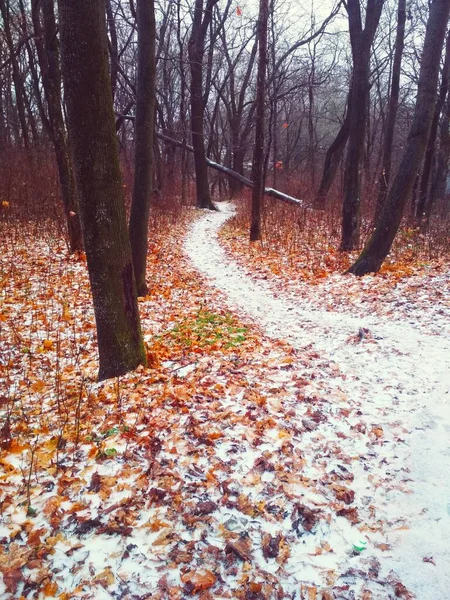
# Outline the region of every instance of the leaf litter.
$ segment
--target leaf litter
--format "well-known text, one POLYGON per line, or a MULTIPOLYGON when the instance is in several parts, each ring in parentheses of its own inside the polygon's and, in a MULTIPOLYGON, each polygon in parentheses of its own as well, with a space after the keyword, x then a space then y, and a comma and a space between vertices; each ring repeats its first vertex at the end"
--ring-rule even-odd
MULTIPOLYGON (((361 555, 380 562, 379 573, 394 585, 394 597, 414 595, 422 600, 447 598, 450 581, 449 512, 450 482, 446 474, 450 466, 450 453, 448 448, 450 375, 450 275, 446 264, 413 270, 396 272, 393 266, 380 275, 361 278, 329 272, 312 277, 295 276, 287 260, 281 269, 273 269, 273 257, 261 246, 251 244, 227 230, 227 235, 219 234, 219 229, 233 215, 234 207, 224 204, 220 213, 205 216, 203 222, 196 223, 186 243, 187 251, 198 270, 226 294, 229 307, 263 327, 267 336, 288 341, 296 350, 315 354, 320 372, 325 366, 332 371, 322 391, 324 398, 345 401, 345 405, 328 416, 328 427, 338 435, 340 449, 357 461, 352 465, 349 494, 335 486, 336 495, 345 506, 339 509, 363 535, 368 547, 361 555), (345 421, 350 431, 336 431, 336 417, 345 421), (423 565, 425 556, 433 556, 433 563, 425 561, 423 565), (365 436, 365 451, 358 434, 365 436), (208 246, 208 260, 201 252, 208 246)), ((328 446, 331 433, 327 426, 324 447, 328 446)), ((392 597, 386 589, 379 598, 392 597)))
MULTIPOLYGON (((0 463, 0 598, 156 598, 328 599, 412 598, 393 549, 412 530, 411 522, 423 507, 407 500, 414 483, 405 461, 410 421, 398 398, 411 392, 404 381, 389 380, 375 399, 366 380, 356 380, 354 371, 341 359, 335 339, 329 348, 319 345, 318 326, 298 322, 307 345, 297 344, 293 322, 278 315, 284 334, 273 339, 274 331, 244 306, 211 287, 192 267, 175 241, 182 236, 187 224, 156 238, 149 249, 150 294, 140 304, 150 366, 116 380, 96 384, 95 331, 83 256, 69 258, 58 237, 41 239, 31 248, 18 241, 4 249, 1 256, 0 377, 2 427, 0 463), (357 554, 352 546, 359 538, 367 542, 367 550, 357 554)), ((220 224, 220 215, 204 215, 191 231, 186 247, 191 260, 209 277, 221 275, 241 293, 247 285, 223 259, 214 241, 203 237, 220 224), (209 266, 199 265, 199 252, 207 241, 209 266)), ((422 549, 421 568, 433 577, 442 563, 442 550, 433 539, 433 550, 422 549)), ((344 326, 345 348, 380 359, 369 339, 348 341, 348 328, 344 326)), ((252 300, 265 312, 274 309, 258 291, 252 300)), ((428 415, 418 436, 425 435, 433 416, 428 415)), ((399 360, 406 361, 402 347, 395 347, 399 360)), ((322 339, 331 334, 325 321, 322 339)), ((358 367, 366 366, 361 356, 355 361, 358 367)))

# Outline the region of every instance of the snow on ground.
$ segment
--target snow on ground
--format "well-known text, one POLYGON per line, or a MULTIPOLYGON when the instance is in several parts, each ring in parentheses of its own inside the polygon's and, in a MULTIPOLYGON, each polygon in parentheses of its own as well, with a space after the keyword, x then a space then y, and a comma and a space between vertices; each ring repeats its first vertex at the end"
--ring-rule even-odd
MULTIPOLYGON (((225 293, 230 307, 263 326, 265 333, 274 338, 287 340, 294 348, 317 353, 325 368, 335 370, 327 381, 322 381, 324 397, 334 405, 318 435, 299 441, 299 450, 310 458, 311 464, 326 462, 330 443, 336 443, 337 422, 347 418, 350 429, 367 432, 371 441, 365 448, 359 436, 338 434, 340 450, 349 457, 359 457, 352 465, 355 504, 360 514, 366 514, 369 527, 358 526, 367 545, 364 557, 380 562, 380 572, 385 576, 393 570, 406 587, 420 600, 446 600, 450 595, 450 445, 448 441, 450 431, 450 317, 448 306, 439 305, 443 294, 448 294, 449 276, 436 277, 435 298, 429 298, 431 305, 424 302, 419 287, 416 294, 408 293, 406 303, 399 289, 400 314, 391 306, 389 315, 376 313, 376 299, 372 303, 371 316, 365 316, 367 304, 349 308, 341 304, 335 312, 331 310, 326 282, 297 297, 268 281, 254 281, 244 269, 233 263, 219 244, 217 234, 220 227, 232 214, 231 206, 223 205, 221 212, 208 212, 192 227, 185 244, 185 249, 195 267, 216 287, 225 293), (345 399, 346 408, 343 414, 339 409, 339 398, 345 399), (379 532, 373 524, 379 522, 379 532)), ((345 552, 337 553, 338 568, 344 573, 347 560, 351 576, 351 560, 345 552)), ((333 289, 354 284, 351 277, 336 276, 332 282, 333 289)), ((290 569, 305 567, 304 556, 289 558, 290 569)), ((336 528, 334 550, 346 536, 336 528)), ((370 295, 370 278, 364 278, 365 292, 370 295)))
POLYGON ((85 263, 66 254, 59 238, 17 237, 14 243, 3 243, 0 262, 0 598, 114 600, 213 600, 390 600, 415 597, 419 600, 448 598, 448 502, 448 363, 446 289, 438 289, 443 306, 429 312, 423 294, 432 299, 433 286, 406 292, 407 305, 385 302, 385 309, 373 300, 378 280, 333 277, 318 286, 304 286, 296 297, 277 282, 253 282, 252 274, 236 267, 217 244, 216 232, 228 214, 206 212, 189 232, 184 257, 179 241, 186 231, 186 222, 161 233, 149 250, 150 296, 139 303, 151 364, 115 381, 96 383, 95 331, 85 263), (335 312, 332 303, 349 287, 362 286, 370 302, 339 303, 335 312), (374 312, 368 319, 359 315, 369 303, 374 312), (409 309, 415 318, 404 324, 409 309))

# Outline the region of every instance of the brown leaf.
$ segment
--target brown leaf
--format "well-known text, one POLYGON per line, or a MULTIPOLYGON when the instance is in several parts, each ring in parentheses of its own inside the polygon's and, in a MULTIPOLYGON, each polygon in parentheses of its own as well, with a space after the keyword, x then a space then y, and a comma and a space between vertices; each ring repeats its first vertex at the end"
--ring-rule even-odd
POLYGON ((344 486, 337 485, 333 485, 333 489, 336 497, 337 499, 346 503, 347 504, 351 504, 354 500, 355 495, 354 491, 344 486))
POLYGON ((373 425, 371 430, 370 433, 376 437, 378 439, 383 437, 384 436, 384 432, 382 427, 377 425, 373 425))
POLYGON ((210 588, 214 585, 216 581, 216 577, 211 571, 207 570, 202 570, 198 571, 190 571, 182 575, 181 579, 185 585, 185 590, 187 594, 193 595, 200 592, 204 591, 210 588))
POLYGON ((225 551, 227 555, 234 554, 239 558, 245 562, 249 562, 252 557, 251 552, 252 546, 252 542, 248 535, 244 533, 240 537, 237 541, 230 541, 226 544, 225 551))
POLYGON ((312 510, 306 506, 301 504, 297 504, 294 509, 292 517, 293 521, 293 528, 298 530, 298 526, 301 525, 305 531, 310 532, 313 528, 319 518, 319 512, 312 510))
POLYGON ((101 490, 102 479, 98 472, 95 472, 92 477, 91 480, 90 484, 87 491, 91 491, 97 493, 101 490))
POLYGON ((262 547, 263 555, 266 559, 271 558, 275 558, 279 555, 281 537, 282 536, 278 535, 274 537, 268 533, 264 533, 262 539, 262 547))
POLYGON ((360 521, 357 509, 354 507, 348 508, 342 507, 336 511, 337 516, 342 516, 346 518, 353 524, 359 523, 360 521))
POLYGON ((17 590, 18 585, 22 578, 22 574, 20 569, 16 569, 12 568, 13 569, 7 569, 3 571, 3 580, 7 591, 14 595, 10 597, 14 597, 17 590))
POLYGON ((253 467, 253 469, 260 473, 262 473, 266 471, 273 471, 274 467, 267 457, 263 456, 259 456, 255 461, 253 467))
POLYGON ((210 514, 216 510, 217 510, 218 506, 215 502, 211 501, 205 501, 203 502, 199 502, 196 506, 194 510, 194 515, 196 515, 200 516, 210 514))

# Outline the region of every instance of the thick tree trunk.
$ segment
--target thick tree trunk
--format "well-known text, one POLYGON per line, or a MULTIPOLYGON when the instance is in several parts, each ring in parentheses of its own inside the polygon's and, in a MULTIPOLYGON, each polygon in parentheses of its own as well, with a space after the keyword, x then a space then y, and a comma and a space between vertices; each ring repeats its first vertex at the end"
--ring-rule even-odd
POLYGON ((395 48, 392 71, 391 89, 390 93, 387 118, 384 139, 383 154, 377 201, 375 212, 375 220, 377 220, 381 212, 385 202, 390 179, 394 133, 399 101, 399 97, 401 66, 404 44, 406 13, 406 0, 399 0, 398 4, 397 25, 395 48))
POLYGON ((385 205, 375 230, 360 256, 348 272, 358 275, 362 275, 379 270, 389 252, 401 222, 406 202, 412 191, 415 175, 424 156, 434 112, 440 60, 447 25, 450 11, 450 0, 433 0, 430 7, 430 12, 427 24, 419 77, 417 98, 412 125, 408 137, 405 150, 397 173, 390 188, 385 205))
POLYGON ((54 0, 32 0, 32 7, 33 24, 36 36, 36 44, 44 91, 47 103, 52 137, 57 163, 63 202, 67 225, 70 251, 74 252, 83 250, 83 244, 74 173, 67 141, 61 101, 61 76, 59 50, 54 9, 54 0), (39 9, 42 9, 43 23, 43 32, 41 25, 39 9))
POLYGON ((59 0, 63 74, 67 108, 69 132, 73 151, 82 226, 96 320, 100 363, 99 380, 121 375, 146 362, 145 351, 141 333, 134 274, 127 228, 109 75, 106 25, 104 0, 59 0))
POLYGON ((348 0, 347 5, 353 62, 353 70, 351 90, 351 103, 349 139, 344 176, 344 195, 342 217, 342 227, 341 250, 348 251, 358 248, 360 241, 360 220, 361 186, 364 152, 364 147, 369 95, 370 50, 379 21, 384 0, 367 0, 365 26, 362 30, 361 14, 359 0, 348 0))
POLYGON ((218 0, 207 0, 207 7, 203 10, 203 0, 196 0, 191 34, 188 45, 188 49, 191 77, 190 91, 191 95, 191 119, 192 143, 194 150, 194 159, 196 179, 197 208, 215 209, 210 196, 205 148, 204 135, 203 72, 203 61, 205 49, 205 40, 207 31, 212 18, 212 9, 218 0))
POLYGON ((256 241, 261 239, 261 215, 264 192, 265 171, 264 158, 265 102, 267 59, 267 31, 269 7, 269 0, 260 0, 258 23, 258 40, 259 48, 257 82, 256 97, 256 111, 255 144, 253 156, 252 174, 252 178, 254 185, 252 193, 252 208, 250 234, 250 241, 256 241))
POLYGON ((155 89, 156 66, 155 61, 155 51, 156 29, 155 21, 154 0, 138 0, 136 6, 137 11, 138 57, 135 134, 135 175, 129 227, 132 255, 138 295, 145 296, 148 292, 146 281, 146 272, 148 237, 148 227, 154 163, 153 147, 154 139, 155 89))

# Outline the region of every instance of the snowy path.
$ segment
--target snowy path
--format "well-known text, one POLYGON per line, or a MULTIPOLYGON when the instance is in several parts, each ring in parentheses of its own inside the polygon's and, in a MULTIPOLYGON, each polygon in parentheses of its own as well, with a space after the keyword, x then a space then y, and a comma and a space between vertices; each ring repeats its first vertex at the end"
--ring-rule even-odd
MULTIPOLYGON (((225 205, 220 212, 204 214, 193 226, 185 242, 185 250, 196 269, 226 295, 229 306, 262 326, 266 334, 274 338, 285 339, 295 347, 316 350, 321 359, 337 366, 329 392, 338 389, 357 407, 361 422, 382 427, 383 434, 377 458, 379 470, 373 471, 374 462, 370 463, 371 472, 362 464, 354 470, 355 478, 352 487, 365 502, 375 505, 384 522, 388 524, 388 539, 393 551, 377 554, 384 573, 394 570, 419 600, 445 600, 449 598, 450 576, 450 340, 444 336, 422 334, 423 329, 381 318, 353 316, 347 314, 303 309, 293 298, 274 290, 269 283, 252 281, 243 269, 232 263, 219 244, 217 234, 220 227, 232 214, 232 209, 225 205), (357 341, 360 328, 369 329, 368 339, 357 341), (379 477, 381 484, 368 490, 368 474, 372 482, 379 477)), ((351 452, 351 439, 342 443, 351 452)), ((446 321, 441 330, 449 329, 446 321)))

